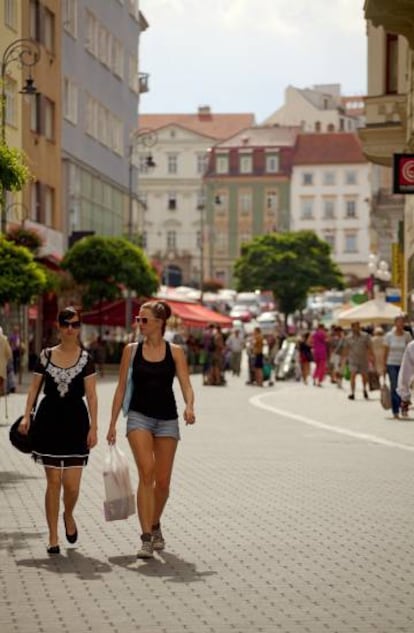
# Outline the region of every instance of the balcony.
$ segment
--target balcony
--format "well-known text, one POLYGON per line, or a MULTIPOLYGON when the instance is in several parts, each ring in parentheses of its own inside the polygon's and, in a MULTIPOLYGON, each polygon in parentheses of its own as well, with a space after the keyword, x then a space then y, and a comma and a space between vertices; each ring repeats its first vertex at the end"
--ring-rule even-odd
POLYGON ((410 44, 410 48, 414 48, 414 14, 411 0, 366 0, 364 10, 366 19, 371 21, 375 27, 381 26, 388 32, 401 34, 406 37, 410 44))
POLYGON ((407 99, 406 95, 390 94, 386 95, 365 97, 366 126, 357 130, 362 143, 364 153, 369 161, 388 166, 392 166, 392 158, 394 153, 403 152, 406 142, 406 117, 407 99))

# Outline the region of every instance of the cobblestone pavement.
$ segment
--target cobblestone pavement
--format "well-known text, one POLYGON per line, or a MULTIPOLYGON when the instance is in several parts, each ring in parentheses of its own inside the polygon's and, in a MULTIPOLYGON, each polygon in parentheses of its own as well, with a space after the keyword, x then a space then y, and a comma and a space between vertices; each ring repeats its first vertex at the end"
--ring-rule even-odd
MULTIPOLYGON (((27 457, 10 448, 4 417, 4 401, 0 401, 0 536, 0 633, 54 633, 59 632, 142 633, 414 633, 414 420, 395 421, 381 409, 376 393, 366 402, 357 391, 357 401, 349 402, 344 392, 327 383, 322 389, 290 382, 261 389, 244 385, 244 379, 230 377, 226 387, 202 387, 200 376, 193 377, 197 401, 197 425, 182 428, 182 438, 176 460, 171 496, 162 524, 168 547, 151 561, 135 561, 139 533, 136 515, 122 522, 105 523, 102 510, 103 492, 102 466, 105 450, 105 435, 115 378, 99 379, 100 441, 85 472, 76 515, 80 536, 77 546, 66 546, 61 524, 61 555, 49 559, 45 552, 47 536, 43 511, 44 479, 42 470, 27 457)), ((9 420, 14 420, 23 410, 24 395, 17 394, 9 397, 9 420)), ((130 454, 122 432, 118 442, 130 454)), ((131 472, 136 483, 136 474, 131 458, 131 472)))

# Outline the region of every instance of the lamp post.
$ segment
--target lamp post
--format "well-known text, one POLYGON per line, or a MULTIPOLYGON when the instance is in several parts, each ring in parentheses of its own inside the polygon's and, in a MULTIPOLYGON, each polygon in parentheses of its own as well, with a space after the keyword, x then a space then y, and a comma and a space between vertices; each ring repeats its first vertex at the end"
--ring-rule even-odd
POLYGON ((370 274, 369 285, 370 297, 371 299, 375 298, 375 281, 378 281, 379 288, 382 293, 385 293, 386 287, 391 278, 391 274, 389 268, 389 266, 387 262, 383 260, 379 260, 379 258, 376 254, 370 253, 368 260, 368 270, 370 274))
MULTIPOLYGON (((1 144, 6 145, 6 75, 8 67, 14 63, 22 67, 29 68, 29 74, 20 93, 24 95, 31 96, 38 94, 34 81, 31 75, 31 68, 38 63, 40 56, 40 49, 37 43, 30 39, 25 38, 12 41, 4 51, 1 60, 1 119, 0 126, 1 144)), ((1 231, 4 235, 6 228, 6 191, 2 188, 1 203, 1 231)))
MULTIPOLYGON (((128 240, 132 242, 133 232, 133 202, 134 198, 137 200, 138 204, 142 204, 138 194, 139 185, 138 170, 137 172, 135 186, 135 195, 134 192, 133 180, 134 164, 133 160, 134 154, 134 149, 140 145, 148 149, 152 147, 157 143, 158 139, 157 133, 153 130, 147 128, 143 128, 131 135, 131 141, 128 150, 128 211, 127 234, 128 240)), ((125 310, 125 327, 128 333, 131 329, 132 313, 132 294, 129 288, 127 290, 125 310)), ((146 168, 151 169, 156 166, 150 150, 145 159, 145 164, 146 168)))

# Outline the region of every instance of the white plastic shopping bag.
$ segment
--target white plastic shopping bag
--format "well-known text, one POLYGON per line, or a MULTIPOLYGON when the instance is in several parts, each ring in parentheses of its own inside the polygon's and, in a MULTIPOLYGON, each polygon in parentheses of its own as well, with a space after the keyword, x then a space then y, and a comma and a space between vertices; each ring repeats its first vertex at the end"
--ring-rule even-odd
POLYGON ((128 461, 126 456, 115 444, 108 446, 107 452, 105 457, 103 473, 105 490, 104 513, 106 521, 111 521, 125 519, 129 516, 135 513, 135 497, 132 489, 129 472, 128 461))

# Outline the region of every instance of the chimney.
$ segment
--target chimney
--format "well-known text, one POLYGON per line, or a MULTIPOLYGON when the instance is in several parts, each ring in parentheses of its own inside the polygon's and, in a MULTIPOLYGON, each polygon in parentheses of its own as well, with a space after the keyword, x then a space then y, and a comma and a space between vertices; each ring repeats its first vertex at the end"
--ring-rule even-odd
POLYGON ((199 120, 211 120, 212 118, 210 107, 211 106, 206 105, 204 106, 199 106, 198 109, 198 116, 199 120))

